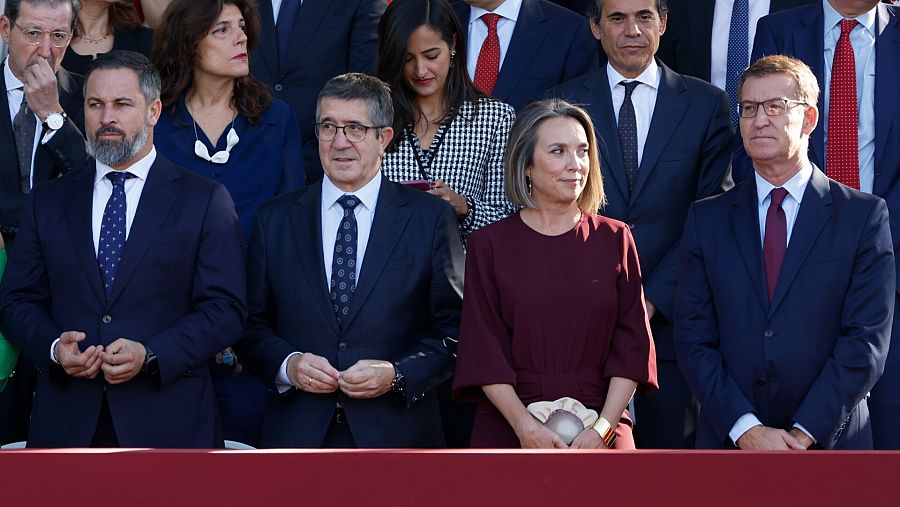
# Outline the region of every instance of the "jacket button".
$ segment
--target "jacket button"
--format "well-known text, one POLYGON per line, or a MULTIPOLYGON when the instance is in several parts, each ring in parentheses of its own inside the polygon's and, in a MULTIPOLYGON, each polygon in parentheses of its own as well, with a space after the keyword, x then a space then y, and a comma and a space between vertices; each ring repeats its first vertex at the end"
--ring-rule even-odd
POLYGON ((772 338, 774 335, 774 331, 771 329, 767 329, 766 331, 765 329, 764 336, 767 338, 772 338))
POLYGON ((756 378, 756 385, 759 386, 765 386, 766 384, 766 380, 762 378, 758 378, 757 380, 756 378))
POLYGON ((345 342, 341 342, 338 344, 338 348, 340 352, 344 352, 348 350, 349 347, 348 346, 345 342))
POLYGON ((102 317, 102 321, 104 324, 108 324, 111 323, 112 319, 111 315, 107 314, 102 317))
POLYGON ((283 91, 283 85, 279 83, 274 85, 274 89, 276 92, 280 92, 283 91))

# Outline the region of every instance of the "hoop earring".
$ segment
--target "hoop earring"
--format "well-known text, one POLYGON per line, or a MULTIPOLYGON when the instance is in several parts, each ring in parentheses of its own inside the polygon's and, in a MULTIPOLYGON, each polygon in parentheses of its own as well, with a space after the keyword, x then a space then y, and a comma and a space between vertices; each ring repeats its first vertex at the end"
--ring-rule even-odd
POLYGON ((532 181, 530 176, 526 175, 525 177, 525 181, 527 186, 527 191, 530 196, 532 193, 532 181))

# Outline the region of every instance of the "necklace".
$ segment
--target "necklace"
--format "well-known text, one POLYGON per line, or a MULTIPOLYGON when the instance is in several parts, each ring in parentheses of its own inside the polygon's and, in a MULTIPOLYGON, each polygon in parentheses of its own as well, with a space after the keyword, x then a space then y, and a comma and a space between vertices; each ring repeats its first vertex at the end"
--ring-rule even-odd
POLYGON ((99 44, 105 41, 109 38, 109 33, 105 34, 101 38, 97 39, 88 38, 87 36, 83 35, 79 35, 80 40, 82 40, 91 44, 99 44))
POLYGON ((236 118, 236 112, 235 110, 229 131, 226 137, 226 147, 224 151, 219 151, 210 156, 209 150, 201 140, 199 140, 196 121, 192 118, 195 135, 195 142, 194 149, 195 155, 200 158, 216 164, 224 164, 228 162, 230 156, 230 152, 240 139, 235 130, 234 125, 236 118))

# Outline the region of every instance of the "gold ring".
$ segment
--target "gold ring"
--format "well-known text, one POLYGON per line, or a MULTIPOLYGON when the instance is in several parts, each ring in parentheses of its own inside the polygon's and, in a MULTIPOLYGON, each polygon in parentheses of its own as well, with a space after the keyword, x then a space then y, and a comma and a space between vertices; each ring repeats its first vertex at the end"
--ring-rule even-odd
POLYGON ((311 386, 313 381, 312 377, 308 377, 308 385, 311 386))

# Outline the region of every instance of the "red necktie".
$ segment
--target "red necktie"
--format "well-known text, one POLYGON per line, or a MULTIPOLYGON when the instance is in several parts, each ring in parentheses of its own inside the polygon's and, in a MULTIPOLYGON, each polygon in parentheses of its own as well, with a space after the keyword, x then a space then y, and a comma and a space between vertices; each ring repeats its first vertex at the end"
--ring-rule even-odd
POLYGON ((765 270, 769 299, 771 304, 787 247, 787 238, 786 215, 781 205, 788 193, 784 188, 774 188, 770 193, 771 200, 766 216, 766 225, 763 248, 763 253, 765 270))
POLYGON ((501 15, 490 13, 486 13, 479 18, 484 22, 488 29, 488 34, 482 46, 477 60, 474 83, 477 88, 488 95, 492 94, 495 85, 498 77, 500 64, 500 48, 497 25, 501 15))
POLYGON ((859 189, 858 134, 858 118, 855 59, 849 35, 858 21, 843 19, 841 23, 841 33, 835 49, 831 75, 829 112, 826 157, 826 171, 829 177, 852 188, 859 189))

